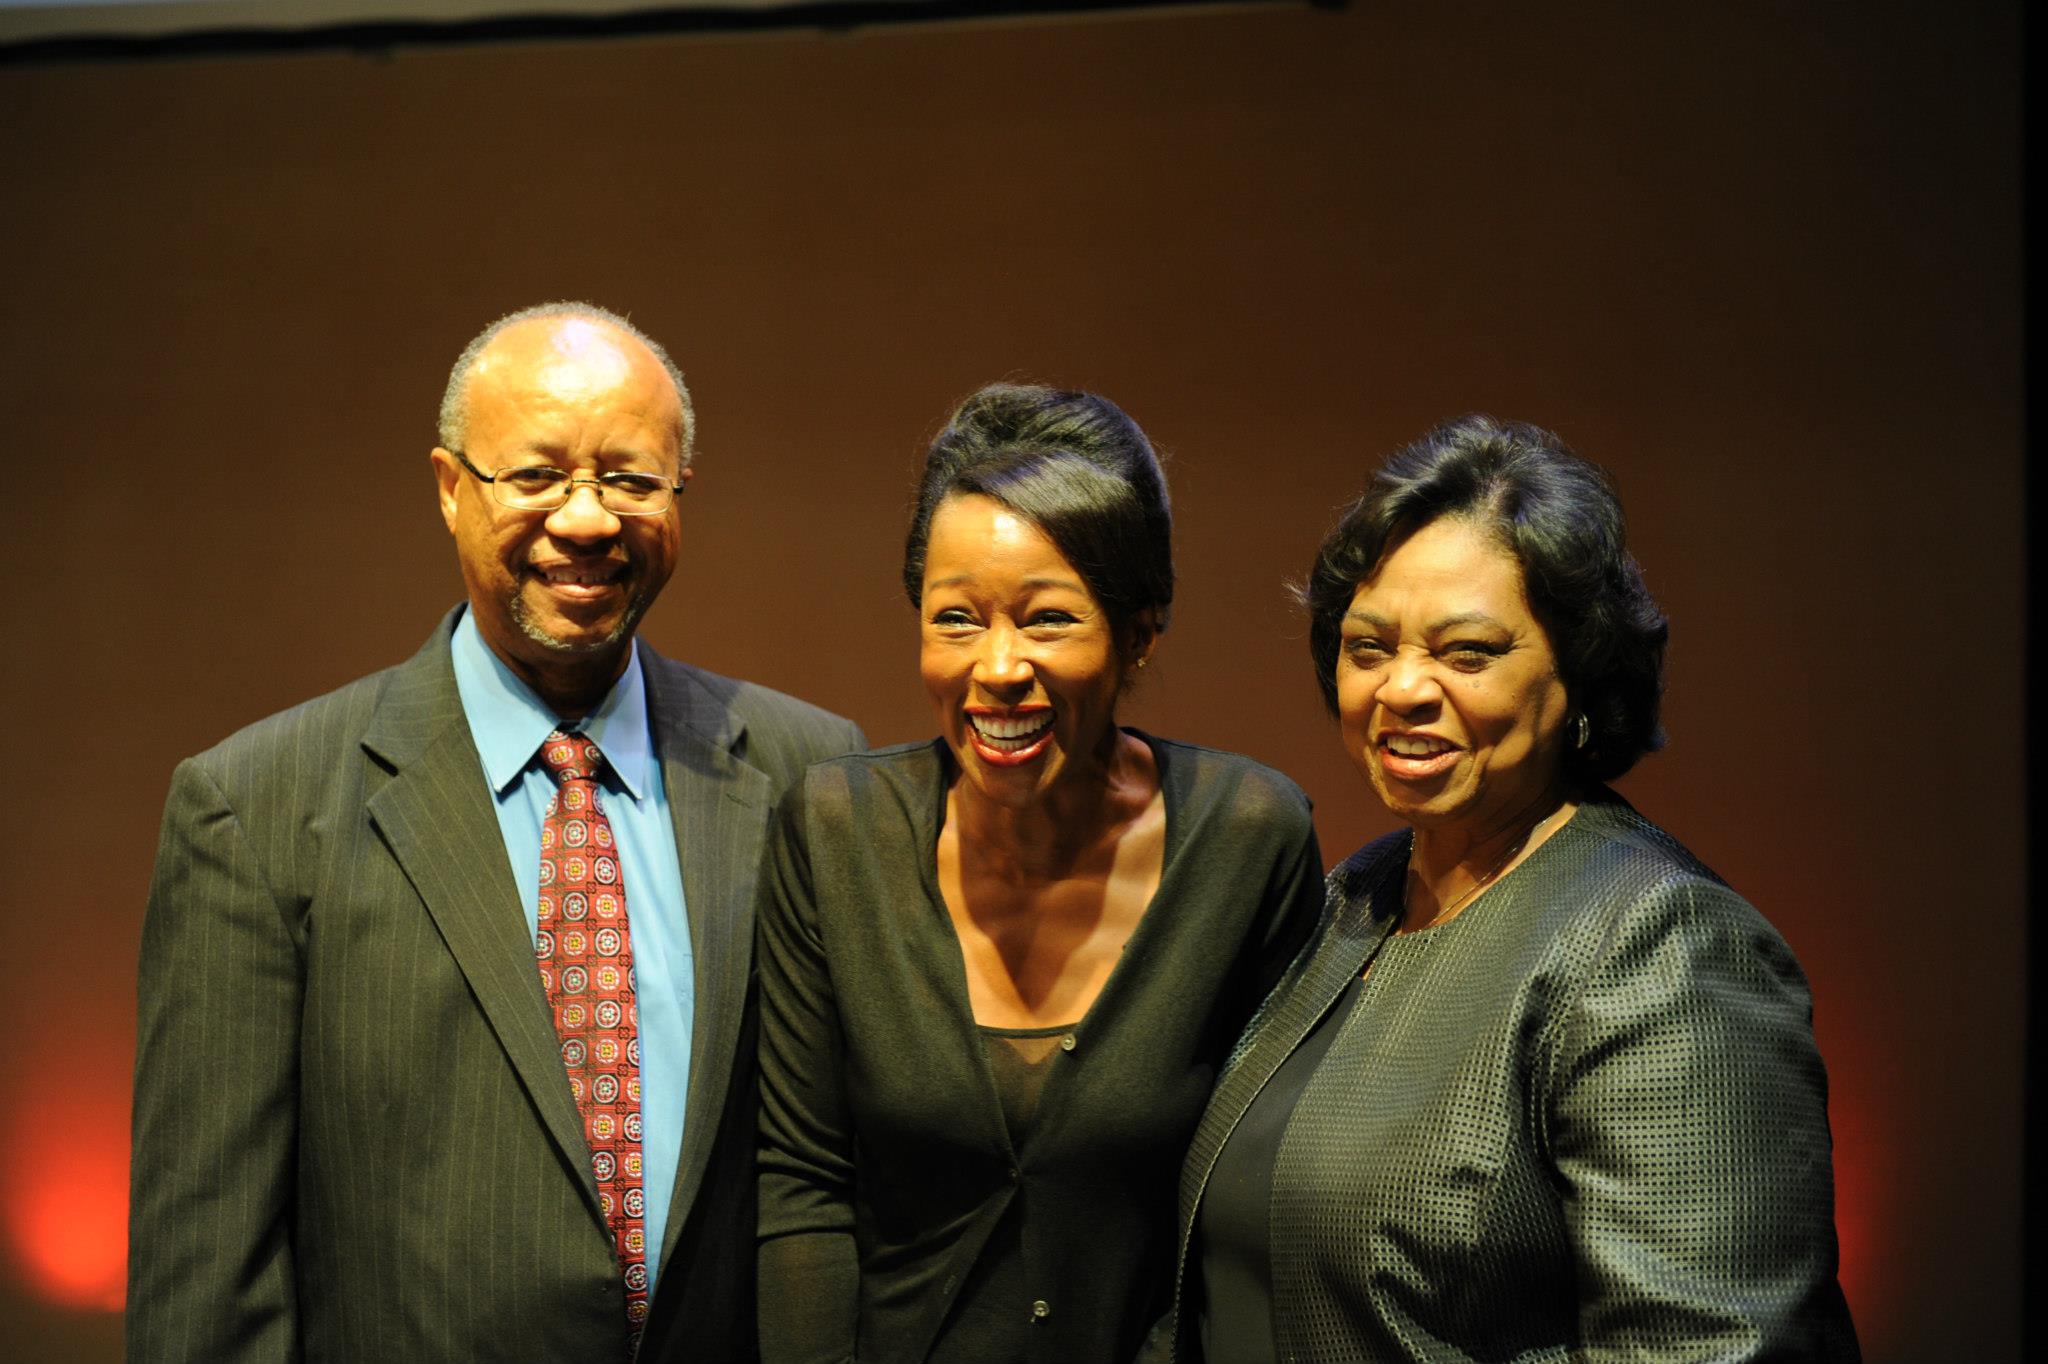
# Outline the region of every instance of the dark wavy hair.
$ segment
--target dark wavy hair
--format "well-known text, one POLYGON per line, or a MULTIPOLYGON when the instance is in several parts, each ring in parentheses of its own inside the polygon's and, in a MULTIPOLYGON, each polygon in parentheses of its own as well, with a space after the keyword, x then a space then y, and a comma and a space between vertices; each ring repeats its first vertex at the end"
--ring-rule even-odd
POLYGON ((1334 716, 1342 623, 1360 583, 1372 575, 1387 553, 1424 525, 1444 517, 1467 518, 1491 531, 1520 564, 1530 607, 1550 640, 1572 708, 1589 722, 1585 745, 1566 744, 1565 774, 1577 781, 1608 781, 1620 776, 1665 742, 1659 718, 1668 625, 1626 547, 1624 514, 1606 471, 1576 455, 1547 429, 1474 415, 1445 424, 1387 459, 1323 543, 1299 594, 1310 615, 1310 650, 1325 703, 1334 716))
POLYGON ((996 383, 976 391, 960 405, 928 448, 905 549, 902 583, 912 606, 919 605, 932 520, 942 501, 954 494, 981 494, 997 501, 1041 529, 1082 577, 1107 614, 1119 652, 1127 658, 1136 642, 1140 614, 1151 611, 1156 628, 1164 629, 1174 591, 1171 511, 1164 477, 1153 447, 1137 424, 1110 400, 1094 394, 1026 384, 996 383))

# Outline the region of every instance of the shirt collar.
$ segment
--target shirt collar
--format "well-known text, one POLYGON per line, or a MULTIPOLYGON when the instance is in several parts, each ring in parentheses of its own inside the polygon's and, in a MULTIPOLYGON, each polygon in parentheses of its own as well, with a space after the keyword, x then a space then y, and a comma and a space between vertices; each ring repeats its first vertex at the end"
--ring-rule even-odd
MULTIPOLYGON (((501 796, 527 770, 546 737, 564 723, 484 642, 466 607, 452 634, 451 650, 459 696, 491 788, 501 796)), ((592 714, 566 728, 586 735, 600 750, 625 793, 638 804, 649 786, 654 761, 643 676, 636 640, 624 672, 592 714)))

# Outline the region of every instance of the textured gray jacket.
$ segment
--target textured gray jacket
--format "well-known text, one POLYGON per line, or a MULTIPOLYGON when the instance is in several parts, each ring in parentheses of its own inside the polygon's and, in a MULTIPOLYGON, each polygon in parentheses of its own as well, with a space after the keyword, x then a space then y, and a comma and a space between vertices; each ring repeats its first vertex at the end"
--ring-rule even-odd
POLYGON ((1276 1157, 1270 1219, 1276 1358, 1292 1361, 1574 1361, 1854 1361, 1857 1343, 1838 1284, 1825 1075, 1811 1034, 1808 986, 1787 945, 1762 917, 1684 849, 1611 792, 1600 791, 1562 829, 1461 915, 1434 929, 1396 937, 1410 834, 1380 838, 1334 870, 1321 938, 1262 1009, 1214 1093, 1183 1170, 1177 1359, 1201 1359, 1199 1250, 1188 1239, 1215 1158, 1251 1100, 1370 959, 1363 995, 1295 1107, 1276 1157))

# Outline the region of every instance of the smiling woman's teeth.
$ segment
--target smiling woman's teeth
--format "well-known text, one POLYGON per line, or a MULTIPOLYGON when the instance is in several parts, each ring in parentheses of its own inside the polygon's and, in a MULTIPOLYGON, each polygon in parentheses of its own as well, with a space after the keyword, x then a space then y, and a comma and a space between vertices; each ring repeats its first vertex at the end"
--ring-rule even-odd
POLYGON ((1396 755, 1411 757, 1426 757, 1451 750, 1454 745, 1442 739, 1413 736, 1391 735, 1384 740, 1388 749, 1396 755))
POLYGON ((1005 752, 1016 751, 1030 746, 1053 722, 1049 711, 1018 717, 970 716, 969 720, 981 741, 993 750, 1005 752))

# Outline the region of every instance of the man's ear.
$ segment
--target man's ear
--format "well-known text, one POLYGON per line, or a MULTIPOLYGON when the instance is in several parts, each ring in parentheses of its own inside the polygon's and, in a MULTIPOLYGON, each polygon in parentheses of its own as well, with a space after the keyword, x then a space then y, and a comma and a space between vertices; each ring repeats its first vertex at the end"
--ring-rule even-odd
POLYGON ((456 489, 464 477, 464 471, 452 453, 437 445, 429 454, 436 480, 439 503, 445 524, 452 534, 455 528, 458 505, 456 489))

